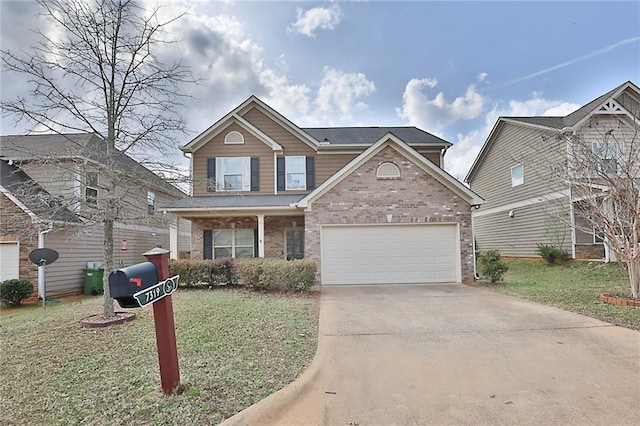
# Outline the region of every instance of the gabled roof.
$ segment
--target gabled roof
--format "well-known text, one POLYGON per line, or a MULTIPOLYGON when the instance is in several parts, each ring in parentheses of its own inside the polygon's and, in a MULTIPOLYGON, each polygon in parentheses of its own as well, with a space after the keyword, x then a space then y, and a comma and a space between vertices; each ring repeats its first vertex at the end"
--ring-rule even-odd
POLYGON ((65 207, 61 201, 49 193, 22 170, 14 164, 10 164, 4 160, 0 160, 0 191, 9 198, 36 221, 51 222, 81 223, 81 219, 74 213, 65 207))
POLYGON ((438 147, 444 146, 449 147, 453 144, 416 127, 410 126, 396 127, 334 127, 312 128, 303 128, 304 131, 312 136, 321 143, 338 144, 338 145, 347 144, 372 145, 386 134, 391 133, 400 139, 411 145, 418 144, 432 144, 438 147))
MULTIPOLYGON (((631 81, 628 81, 589 102, 575 111, 563 117, 557 116, 532 116, 528 117, 508 116, 499 117, 465 178, 465 182, 469 182, 472 178, 491 146, 493 138, 499 131, 505 123, 541 128, 553 131, 574 131, 593 115, 597 113, 606 103, 619 97, 625 90, 630 89, 640 96, 640 88, 631 81)), ((630 113, 632 112, 622 110, 623 112, 630 113)))
MULTIPOLYGON (((36 160, 40 161, 70 159, 80 159, 106 166, 107 162, 107 147, 104 139, 95 134, 85 133, 75 134, 49 134, 27 135, 14 135, 0 136, 0 159, 18 161, 27 161, 36 160)), ((116 163, 119 170, 147 183, 151 187, 157 188, 175 197, 183 197, 184 193, 121 151, 115 158, 116 163)))
POLYGON ((484 203, 483 199, 456 179, 427 159, 406 143, 391 133, 387 133, 381 137, 378 141, 363 152, 346 165, 317 188, 297 203, 297 206, 303 208, 310 208, 313 202, 347 177, 356 169, 366 162, 387 146, 391 146, 408 159, 420 167, 441 183, 472 205, 479 205, 484 203))

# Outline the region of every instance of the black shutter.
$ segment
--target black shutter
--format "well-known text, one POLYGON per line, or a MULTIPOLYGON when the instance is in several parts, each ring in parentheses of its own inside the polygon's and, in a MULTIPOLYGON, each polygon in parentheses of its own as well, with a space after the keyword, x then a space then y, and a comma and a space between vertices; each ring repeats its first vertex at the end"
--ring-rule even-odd
POLYGON ((278 157, 277 160, 277 190, 280 191, 284 191, 285 189, 285 157, 278 157))
POLYGON ((315 172, 314 157, 306 157, 306 188, 307 190, 311 190, 315 189, 315 172))
POLYGON ((208 259, 212 259, 213 257, 213 237, 212 230, 204 230, 203 235, 203 259, 207 260, 208 259))
POLYGON ((216 159, 214 158, 207 158, 207 192, 214 192, 216 189, 216 181, 215 183, 216 175, 216 169, 215 171, 216 159))
POLYGON ((258 244, 259 246, 258 235, 258 229, 254 229, 254 257, 257 258, 259 257, 259 249, 258 244))
POLYGON ((259 158, 255 157, 252 157, 251 160, 251 191, 259 191, 259 158))

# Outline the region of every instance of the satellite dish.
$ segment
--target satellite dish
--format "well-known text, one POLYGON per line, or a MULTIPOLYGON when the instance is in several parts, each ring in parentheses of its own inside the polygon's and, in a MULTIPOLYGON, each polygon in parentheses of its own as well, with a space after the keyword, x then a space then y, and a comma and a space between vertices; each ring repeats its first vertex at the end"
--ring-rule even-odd
POLYGON ((42 266, 48 265, 56 261, 59 256, 58 252, 52 249, 46 248, 39 248, 30 252, 29 257, 32 262, 37 265, 42 266))

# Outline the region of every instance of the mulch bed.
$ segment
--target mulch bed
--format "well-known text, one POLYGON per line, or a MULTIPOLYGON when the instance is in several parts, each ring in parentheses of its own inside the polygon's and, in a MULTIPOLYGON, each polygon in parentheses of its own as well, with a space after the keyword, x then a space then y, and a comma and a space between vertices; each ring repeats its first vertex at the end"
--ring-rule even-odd
POLYGON ((132 312, 115 312, 115 316, 111 317, 106 317, 103 315, 95 315, 85 318, 80 321, 81 326, 91 328, 103 327, 107 327, 113 325, 120 324, 125 322, 130 321, 136 318, 136 314, 132 312))

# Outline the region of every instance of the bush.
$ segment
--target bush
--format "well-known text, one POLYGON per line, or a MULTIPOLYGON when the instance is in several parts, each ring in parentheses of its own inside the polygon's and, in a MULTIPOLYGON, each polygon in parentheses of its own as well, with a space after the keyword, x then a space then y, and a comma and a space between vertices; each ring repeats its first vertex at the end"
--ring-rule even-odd
POLYGON ((29 297, 33 293, 34 289, 33 283, 31 281, 24 279, 9 279, 0 283, 0 303, 7 305, 17 305, 21 304, 23 300, 29 297))
POLYGON ((258 290, 306 291, 315 283, 315 279, 317 268, 315 263, 307 260, 295 260, 291 261, 272 259, 243 259, 236 262, 236 270, 239 282, 258 290))
POLYGON ((230 258, 225 259, 207 260, 171 260, 169 264, 169 272, 171 276, 180 275, 179 284, 184 287, 231 285, 237 282, 234 270, 234 261, 230 258))
POLYGON ((537 248, 536 253, 546 260, 550 264, 554 264, 562 262, 569 258, 569 253, 565 249, 551 245, 547 245, 537 244, 537 248))
POLYGON ((508 270, 508 266, 501 260, 501 252, 498 250, 488 250, 480 255, 478 260, 481 266, 482 275, 493 283, 500 281, 502 281, 504 273, 508 270))

